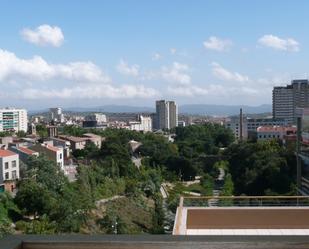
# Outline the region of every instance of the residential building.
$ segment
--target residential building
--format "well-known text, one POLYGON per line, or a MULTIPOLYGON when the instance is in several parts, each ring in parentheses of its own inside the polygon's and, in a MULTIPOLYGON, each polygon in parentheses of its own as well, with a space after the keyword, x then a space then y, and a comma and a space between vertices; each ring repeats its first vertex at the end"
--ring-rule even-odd
POLYGON ((138 121, 130 121, 129 124, 129 129, 132 130, 139 131, 148 132, 152 131, 152 118, 149 116, 138 115, 137 120, 138 121))
POLYGON ((292 127, 274 126, 261 126, 257 128, 257 139, 258 141, 262 141, 274 139, 277 139, 285 142, 285 137, 288 136, 292 135, 296 135, 296 127, 292 127))
POLYGON ((309 107, 309 81, 306 79, 302 79, 300 80, 293 80, 290 85, 277 87, 274 87, 273 92, 273 119, 284 119, 290 124, 296 124, 296 108, 302 108, 309 107))
POLYGON ((15 132, 22 131, 27 132, 28 127, 28 123, 27 112, 25 109, 5 108, 4 109, 0 109, 0 132, 6 132, 4 131, 11 132, 15 132))
POLYGON ((0 147, 3 148, 8 148, 9 144, 12 143, 13 143, 13 137, 11 136, 8 136, 4 137, 0 137, 0 147))
POLYGON ((52 138, 50 138, 53 143, 53 146, 58 147, 62 147, 64 151, 64 157, 65 159, 70 157, 70 152, 71 144, 70 142, 60 138, 50 137, 52 138))
MULTIPOLYGON (((242 132, 243 139, 247 139, 249 138, 253 139, 257 138, 257 128, 261 126, 287 126, 288 122, 287 121, 283 119, 263 118, 253 118, 243 117, 242 132)), ((235 136, 235 138, 239 139, 240 137, 240 117, 236 116, 231 118, 225 122, 225 127, 230 128, 235 136)))
POLYGON ((168 101, 169 115, 169 125, 170 125, 169 129, 170 129, 174 128, 178 126, 178 109, 177 105, 175 101, 168 101))
POLYGON ((248 138, 247 124, 247 120, 244 116, 242 119, 242 129, 241 126, 240 117, 236 116, 237 117, 231 117, 229 121, 227 123, 226 121, 225 127, 231 129, 233 133, 234 134, 236 139, 244 139, 244 140, 248 138))
POLYGON ((19 159, 24 163, 28 162, 27 161, 30 156, 39 156, 39 152, 37 152, 26 147, 13 145, 14 146, 11 146, 7 149, 19 155, 19 159))
POLYGON ((79 149, 80 150, 84 149, 86 145, 88 138, 84 137, 79 137, 63 135, 61 135, 57 136, 61 139, 65 140, 70 142, 70 144, 72 151, 79 149))
POLYGON ((48 158, 53 161, 63 170, 64 164, 64 156, 63 149, 62 147, 58 147, 47 144, 37 144, 35 145, 30 147, 29 149, 30 149, 44 155, 48 158))
POLYGON ((6 150, 0 149, 0 191, 6 190, 10 192, 13 192, 16 187, 16 180, 19 179, 19 155, 9 150, 6 150))
POLYGON ((50 108, 49 113, 49 120, 52 122, 59 123, 63 123, 64 121, 64 116, 62 112, 62 108, 58 107, 54 108, 50 108))
POLYGON ((181 127, 185 127, 186 126, 186 122, 181 120, 178 121, 178 126, 181 127))
POLYGON ((98 148, 101 148, 102 144, 102 142, 106 139, 98 135, 91 133, 86 133, 82 135, 84 136, 83 137, 87 138, 88 143, 90 141, 95 144, 98 148))
POLYGON ((105 114, 99 113, 94 113, 89 115, 88 114, 85 118, 85 121, 97 121, 98 124, 106 123, 107 122, 107 118, 105 114))
POLYGON ((178 110, 177 105, 175 101, 171 101, 159 100, 156 103, 156 129, 171 129, 177 126, 178 124, 178 110))
POLYGON ((83 127, 86 128, 99 128, 103 129, 106 128, 107 124, 107 118, 105 114, 99 113, 93 113, 95 114, 91 114, 85 117, 82 123, 83 127))

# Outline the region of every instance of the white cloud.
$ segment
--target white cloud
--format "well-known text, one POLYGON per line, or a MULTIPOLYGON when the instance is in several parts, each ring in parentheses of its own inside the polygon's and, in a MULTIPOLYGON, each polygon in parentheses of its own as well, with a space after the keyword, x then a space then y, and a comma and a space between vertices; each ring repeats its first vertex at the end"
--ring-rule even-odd
POLYGON ((125 85, 118 87, 107 84, 103 85, 94 85, 78 86, 69 88, 55 89, 37 89, 35 88, 25 89, 21 92, 21 96, 25 99, 54 99, 52 98, 67 99, 71 98, 78 99, 97 99, 104 98, 115 99, 138 98, 148 98, 158 96, 160 95, 158 91, 152 88, 147 88, 142 85, 125 85))
POLYGON ((265 35, 258 40, 258 43, 264 46, 276 49, 277 50, 287 51, 292 52, 298 52, 299 50, 299 44, 295 39, 291 38, 289 38, 283 39, 273 35, 269 34, 270 35, 265 35))
POLYGON ((14 53, 4 50, 0 50, 0 81, 11 81, 13 82, 21 79, 24 81, 45 81, 55 79, 60 79, 74 81, 101 82, 109 82, 110 78, 97 66, 93 63, 89 61, 83 62, 73 62, 66 64, 50 64, 43 59, 43 58, 39 56, 35 56, 30 59, 22 59, 17 57, 14 53))
MULTIPOLYGON (((2 87, 11 87, 10 91, 14 91, 14 97, 19 97, 25 99, 53 99, 51 98, 67 99, 71 98, 74 99, 109 98, 113 99, 136 98, 146 98, 159 96, 159 92, 153 88, 142 85, 130 85, 126 84, 117 86, 113 84, 111 80, 98 66, 91 62, 73 62, 66 64, 51 64, 45 61, 42 57, 36 56, 30 59, 22 59, 17 57, 14 53, 0 49, 0 84, 3 83, 2 87)), ((0 90, 0 96, 2 95, 0 90)), ((9 91, 8 93, 12 95, 9 91)))
POLYGON ((162 55, 158 53, 154 53, 152 56, 152 60, 155 61, 162 59, 162 55))
POLYGON ((231 72, 228 70, 224 68, 219 64, 215 62, 214 62, 212 63, 211 63, 213 75, 219 79, 223 80, 232 81, 243 82, 247 82, 249 81, 249 77, 241 74, 237 72, 231 72))
POLYGON ((189 69, 188 65, 179 63, 175 61, 171 67, 163 67, 162 70, 162 78, 171 83, 175 83, 183 85, 187 85, 191 83, 191 78, 189 74, 188 73, 189 69))
POLYGON ((218 38, 214 36, 211 36, 208 40, 203 43, 203 44, 206 49, 218 51, 220 52, 228 50, 231 47, 232 43, 230 40, 225 40, 218 38))
POLYGON ((209 93, 208 89, 195 86, 191 85, 186 85, 188 86, 168 86, 168 92, 173 95, 178 96, 190 97, 199 96, 203 96, 209 94, 209 93))
POLYGON ((64 38, 61 28, 54 26, 47 25, 45 24, 46 25, 41 25, 34 29, 24 28, 21 32, 23 39, 31 43, 41 46, 48 46, 59 47, 63 44, 64 38))
POLYGON ((122 59, 121 59, 118 65, 117 64, 117 69, 119 73, 126 75, 137 77, 139 74, 139 65, 133 64, 135 65, 129 66, 127 62, 122 59))

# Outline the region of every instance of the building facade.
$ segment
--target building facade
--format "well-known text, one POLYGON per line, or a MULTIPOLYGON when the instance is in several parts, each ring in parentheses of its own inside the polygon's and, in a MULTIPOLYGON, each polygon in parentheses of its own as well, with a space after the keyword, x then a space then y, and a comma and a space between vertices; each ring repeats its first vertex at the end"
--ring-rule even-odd
POLYGON ((137 120, 138 121, 133 121, 129 122, 129 129, 131 130, 147 132, 151 132, 152 130, 152 118, 149 116, 138 115, 137 120))
POLYGON ((63 170, 64 168, 64 156, 63 147, 58 147, 52 146, 48 144, 37 144, 29 148, 30 149, 41 154, 43 154, 48 158, 53 161, 63 170))
MULTIPOLYGON (((242 135, 243 139, 252 138, 257 138, 257 128, 263 126, 287 126, 288 122, 287 121, 283 119, 263 118, 253 118, 243 117, 242 135)), ((230 128, 235 136, 236 140, 240 138, 240 118, 238 117, 231 117, 230 120, 225 123, 225 127, 230 128)))
POLYGON ((286 136, 292 135, 296 135, 296 127, 291 127, 273 126, 261 126, 257 128, 257 139, 258 141, 262 141, 276 139, 283 141, 284 141, 286 136))
POLYGON ((85 121, 95 121, 99 124, 105 123, 107 122, 107 118, 105 114, 99 113, 93 113, 95 114, 91 114, 85 117, 85 121))
POLYGON ((177 105, 175 101, 170 101, 160 100, 156 102, 156 129, 171 129, 177 126, 178 126, 178 109, 177 105))
POLYGON ((22 131, 27 132, 28 128, 28 124, 27 111, 24 109, 7 108, 3 109, 0 109, 0 132, 17 132, 22 131))
POLYGON ((282 86, 278 87, 274 87, 272 99, 273 99, 273 119, 284 119, 290 124, 296 124, 296 108, 302 108, 309 107, 309 80, 301 80, 293 80, 290 85, 283 87, 282 86))
POLYGON ((19 172, 20 174, 19 167, 19 155, 11 151, 7 150, 0 149, 0 190, 2 191, 5 189, 11 192, 13 192, 13 191, 15 187, 15 181, 20 178, 19 177, 19 172), (9 185, 9 188, 6 187, 9 185))

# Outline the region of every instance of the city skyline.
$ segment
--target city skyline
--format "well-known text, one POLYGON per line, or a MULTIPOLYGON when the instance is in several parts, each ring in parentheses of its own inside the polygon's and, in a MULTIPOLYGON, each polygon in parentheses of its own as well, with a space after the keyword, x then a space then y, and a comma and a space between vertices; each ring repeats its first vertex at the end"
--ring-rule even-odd
POLYGON ((309 54, 308 46, 309 40, 305 35, 307 2, 303 1, 296 2, 288 1, 280 4, 263 1, 252 3, 239 0, 232 3, 224 2, 197 1, 193 4, 182 1, 147 3, 135 1, 122 1, 105 2, 95 1, 90 5, 84 2, 78 2, 74 5, 57 1, 48 1, 41 4, 33 1, 25 3, 3 2, 0 7, 6 11, 0 16, 0 106, 19 106, 34 110, 51 106, 74 107, 86 107, 107 105, 152 106, 156 99, 174 99, 179 105, 188 104, 216 104, 237 105, 241 104, 255 106, 263 104, 271 104, 271 93, 274 86, 287 85, 292 79, 307 78, 306 58, 309 54))

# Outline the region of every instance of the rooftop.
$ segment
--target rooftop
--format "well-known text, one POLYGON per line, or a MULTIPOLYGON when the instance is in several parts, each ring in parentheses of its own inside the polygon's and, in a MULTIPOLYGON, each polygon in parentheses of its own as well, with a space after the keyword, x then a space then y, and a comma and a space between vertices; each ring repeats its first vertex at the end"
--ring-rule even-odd
POLYGON ((19 150, 26 154, 31 155, 36 154, 34 153, 38 153, 30 149, 25 147, 19 146, 18 149, 19 150))
POLYGON ((257 131, 260 132, 296 132, 297 128, 296 127, 292 127, 276 126, 261 126, 257 128, 257 131))
POLYGON ((91 133, 86 133, 84 134, 83 135, 83 136, 93 138, 101 138, 101 136, 91 133))
POLYGON ((17 154, 11 151, 7 150, 0 149, 0 158, 12 156, 17 155, 17 154))
POLYGON ((237 236, 254 235, 282 236, 295 235, 309 235, 309 196, 270 196, 220 197, 207 196, 209 197, 181 197, 179 205, 176 215, 173 233, 175 235, 226 235, 237 236))
POLYGON ((72 142, 78 143, 79 142, 83 142, 87 140, 88 138, 81 137, 69 136, 63 135, 59 135, 58 137, 69 141, 72 142))

